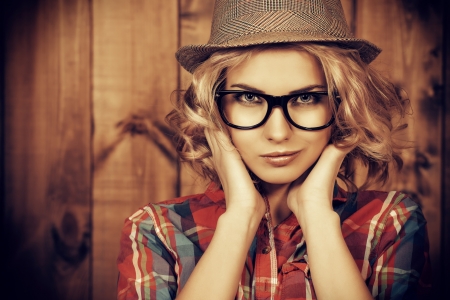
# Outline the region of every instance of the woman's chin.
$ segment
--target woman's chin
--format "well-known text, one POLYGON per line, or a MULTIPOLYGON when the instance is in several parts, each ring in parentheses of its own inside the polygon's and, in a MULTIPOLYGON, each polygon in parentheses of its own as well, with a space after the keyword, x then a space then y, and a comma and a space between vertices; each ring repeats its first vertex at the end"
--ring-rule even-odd
POLYGON ((268 170, 261 170, 261 172, 256 172, 252 171, 255 176, 260 180, 265 183, 271 185, 283 185, 290 184, 300 178, 306 178, 310 171, 310 168, 303 172, 297 168, 279 168, 281 169, 266 171, 268 170))
POLYGON ((282 176, 278 175, 264 174, 260 178, 258 175, 258 178, 262 181, 267 184, 276 185, 281 185, 290 184, 301 176, 301 174, 297 174, 289 176, 286 173, 282 176))

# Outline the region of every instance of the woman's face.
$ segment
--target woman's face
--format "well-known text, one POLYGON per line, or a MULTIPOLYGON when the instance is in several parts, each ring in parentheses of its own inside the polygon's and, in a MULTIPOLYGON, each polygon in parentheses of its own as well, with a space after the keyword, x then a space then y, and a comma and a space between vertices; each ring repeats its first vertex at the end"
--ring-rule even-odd
MULTIPOLYGON (((249 169, 264 182, 271 184, 287 184, 292 182, 302 175, 318 158, 330 139, 331 127, 316 131, 305 131, 297 128, 288 122, 281 107, 277 106, 273 108, 270 116, 266 123, 257 128, 249 130, 242 130, 229 128, 233 143, 240 153, 243 160, 249 169)), ((238 66, 229 70, 227 76, 225 90, 240 90, 251 91, 276 96, 286 95, 300 91, 317 92, 327 92, 327 85, 323 71, 318 61, 310 54, 291 49, 274 49, 263 51, 255 54, 238 66)))

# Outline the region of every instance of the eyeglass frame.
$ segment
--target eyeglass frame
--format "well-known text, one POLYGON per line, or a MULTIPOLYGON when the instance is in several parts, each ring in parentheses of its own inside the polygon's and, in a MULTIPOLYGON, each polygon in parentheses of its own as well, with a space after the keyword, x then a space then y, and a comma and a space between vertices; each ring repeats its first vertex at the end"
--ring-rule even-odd
MULTIPOLYGON (((329 95, 329 92, 306 92, 302 93, 279 96, 275 96, 254 92, 239 90, 221 90, 216 92, 214 97, 218 107, 219 113, 221 117, 225 124, 233 128, 244 130, 248 130, 260 127, 267 121, 274 107, 279 106, 283 109, 284 116, 286 117, 290 124, 299 129, 307 131, 316 131, 324 129, 330 126, 334 123, 335 119, 334 114, 332 116, 329 122, 324 125, 317 127, 306 127, 296 124, 292 119, 289 114, 287 105, 289 100, 297 96, 312 94, 329 95), (230 123, 227 119, 223 111, 222 106, 222 99, 225 95, 234 93, 241 94, 250 94, 261 97, 267 101, 268 105, 266 114, 262 121, 255 125, 249 126, 241 126, 230 123)), ((339 100, 339 95, 335 98, 339 100)))

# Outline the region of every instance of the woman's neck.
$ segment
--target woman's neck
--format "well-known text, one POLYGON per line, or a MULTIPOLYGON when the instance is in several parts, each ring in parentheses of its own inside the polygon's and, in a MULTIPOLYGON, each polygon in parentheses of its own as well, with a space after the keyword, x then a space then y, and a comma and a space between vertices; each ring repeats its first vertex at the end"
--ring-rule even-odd
POLYGON ((291 210, 288 208, 287 201, 287 197, 289 190, 290 184, 286 184, 280 185, 264 183, 263 186, 265 194, 269 202, 270 206, 270 211, 272 219, 273 226, 277 225, 287 218, 291 214, 291 210))

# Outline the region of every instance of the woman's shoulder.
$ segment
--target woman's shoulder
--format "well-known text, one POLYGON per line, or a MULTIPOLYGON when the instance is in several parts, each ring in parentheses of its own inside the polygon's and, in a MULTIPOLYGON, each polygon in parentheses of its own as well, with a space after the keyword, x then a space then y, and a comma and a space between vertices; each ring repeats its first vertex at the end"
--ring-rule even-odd
POLYGON ((353 206, 358 209, 362 208, 367 205, 375 206, 384 209, 391 208, 394 206, 398 205, 415 206, 420 207, 419 202, 407 193, 400 191, 393 190, 389 191, 379 190, 359 190, 356 192, 348 192, 338 186, 335 198, 335 200, 339 200, 344 203, 348 206, 353 206))
POLYGON ((156 213, 160 211, 171 211, 181 215, 192 214, 198 211, 211 209, 216 209, 222 207, 225 209, 225 203, 224 194, 222 190, 216 187, 211 183, 207 188, 205 192, 202 193, 183 196, 154 203, 149 203, 146 207, 153 209, 156 213))
POLYGON ((368 220, 373 223, 379 223, 383 224, 393 217, 399 217, 408 219, 414 216, 414 219, 421 222, 425 222, 419 202, 409 195, 401 191, 364 190, 352 193, 346 192, 340 189, 338 199, 342 199, 343 204, 336 205, 337 211, 340 215, 342 221, 349 219, 357 219, 361 222, 362 221, 368 220))
POLYGON ((416 210, 416 209, 420 210, 420 203, 410 195, 402 191, 398 191, 394 190, 390 191, 370 190, 366 190, 356 193, 356 200, 359 207, 363 207, 366 205, 370 205, 374 207, 378 207, 382 211, 387 211, 389 212, 400 207, 407 209, 409 211, 416 210))
POLYGON ((140 227, 152 228, 173 227, 185 227, 188 222, 192 226, 200 226, 215 227, 218 218, 225 210, 225 204, 223 191, 219 189, 215 189, 210 186, 204 193, 189 195, 170 199, 153 203, 149 203, 138 210, 126 219, 126 223, 133 223, 140 227))

